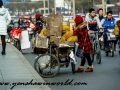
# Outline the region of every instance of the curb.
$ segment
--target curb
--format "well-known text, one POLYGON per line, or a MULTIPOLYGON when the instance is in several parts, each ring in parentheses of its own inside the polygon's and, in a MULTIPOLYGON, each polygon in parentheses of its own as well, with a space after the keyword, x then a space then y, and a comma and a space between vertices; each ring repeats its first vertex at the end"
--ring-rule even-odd
MULTIPOLYGON (((27 60, 22 54, 22 53, 19 52, 13 45, 9 44, 7 45, 11 45, 10 46, 17 54, 22 61, 25 65, 26 67, 31 73, 37 82, 43 82, 44 83, 45 82, 42 77, 38 74, 27 60)), ((41 90, 52 90, 48 87, 50 86, 44 85, 39 86, 43 89, 41 90)))

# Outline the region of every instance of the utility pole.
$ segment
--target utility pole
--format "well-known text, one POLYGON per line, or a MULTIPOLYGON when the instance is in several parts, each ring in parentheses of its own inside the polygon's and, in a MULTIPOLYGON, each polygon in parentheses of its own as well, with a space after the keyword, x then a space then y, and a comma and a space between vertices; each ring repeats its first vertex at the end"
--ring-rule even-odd
POLYGON ((56 0, 54 0, 54 5, 55 15, 56 13, 56 0))
POLYGON ((105 15, 105 2, 106 1, 102 0, 102 6, 103 12, 105 15))

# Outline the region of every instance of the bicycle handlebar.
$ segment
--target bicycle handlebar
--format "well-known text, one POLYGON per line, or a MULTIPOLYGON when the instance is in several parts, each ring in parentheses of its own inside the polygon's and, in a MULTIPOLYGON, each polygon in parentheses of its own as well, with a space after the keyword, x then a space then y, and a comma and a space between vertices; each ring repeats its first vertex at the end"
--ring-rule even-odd
POLYGON ((56 36, 54 35, 50 35, 46 37, 49 38, 53 36, 56 36))

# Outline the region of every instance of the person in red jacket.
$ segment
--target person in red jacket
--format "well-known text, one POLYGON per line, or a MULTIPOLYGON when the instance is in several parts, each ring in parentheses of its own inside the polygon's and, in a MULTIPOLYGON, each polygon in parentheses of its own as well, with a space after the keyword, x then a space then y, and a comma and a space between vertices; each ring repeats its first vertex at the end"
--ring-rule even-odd
MULTIPOLYGON (((89 65, 85 72, 93 72, 93 67, 91 59, 90 54, 91 53, 93 52, 92 45, 90 41, 89 35, 88 32, 87 27, 83 27, 85 28, 80 28, 76 30, 74 30, 74 35, 77 35, 78 37, 78 42, 79 46, 78 47, 79 49, 83 49, 84 46, 84 54, 83 52, 84 57, 82 58, 80 66, 79 65, 78 70, 75 71, 77 72, 83 72, 84 70, 84 65, 87 58, 88 64, 89 65)), ((83 18, 81 16, 77 16, 74 21, 75 21, 75 26, 76 28, 79 24, 83 23, 83 18)))

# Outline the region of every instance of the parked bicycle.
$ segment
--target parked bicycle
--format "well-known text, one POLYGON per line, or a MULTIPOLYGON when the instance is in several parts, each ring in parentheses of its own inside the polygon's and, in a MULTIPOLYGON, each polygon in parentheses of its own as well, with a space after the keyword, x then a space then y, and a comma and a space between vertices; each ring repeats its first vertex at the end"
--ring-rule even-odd
POLYGON ((68 67, 69 66, 69 62, 70 64, 71 62, 72 72, 75 73, 75 64, 73 60, 69 57, 70 52, 74 50, 72 49, 75 47, 70 47, 69 45, 63 46, 61 45, 59 48, 51 39, 51 37, 55 35, 49 35, 51 36, 47 36, 49 42, 48 45, 49 46, 45 53, 44 54, 40 54, 36 59, 34 65, 35 70, 41 75, 39 76, 46 77, 52 77, 54 76, 59 72, 60 68, 60 67, 64 67, 64 66, 68 67), (65 53, 63 54, 65 55, 61 54, 61 50, 63 50, 67 52, 65 53))

